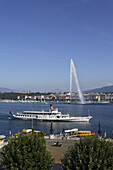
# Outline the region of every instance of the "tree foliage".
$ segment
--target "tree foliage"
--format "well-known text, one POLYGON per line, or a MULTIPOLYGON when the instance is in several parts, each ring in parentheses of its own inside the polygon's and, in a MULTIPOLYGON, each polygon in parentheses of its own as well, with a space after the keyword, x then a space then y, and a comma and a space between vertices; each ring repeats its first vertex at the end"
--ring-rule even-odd
POLYGON ((13 139, 11 139, 8 141, 8 145, 6 145, 3 149, 2 155, 3 161, 3 165, 7 168, 5 169, 24 170, 32 170, 30 169, 37 170, 42 170, 52 169, 51 162, 52 162, 51 155, 46 148, 46 143, 42 133, 38 133, 40 134, 25 134, 19 133, 18 136, 13 139))
POLYGON ((75 143, 74 146, 70 147, 67 152, 64 156, 64 159, 62 160, 63 166, 63 170, 99 170, 109 170, 113 169, 113 143, 111 142, 106 141, 106 139, 101 139, 98 137, 87 137, 85 138, 81 138, 80 141, 75 143))

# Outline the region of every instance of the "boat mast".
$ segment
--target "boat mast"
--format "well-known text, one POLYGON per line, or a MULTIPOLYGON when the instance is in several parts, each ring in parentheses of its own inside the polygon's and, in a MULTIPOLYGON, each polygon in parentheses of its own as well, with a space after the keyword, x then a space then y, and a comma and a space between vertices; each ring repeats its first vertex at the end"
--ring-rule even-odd
POLYGON ((33 117, 32 120, 32 130, 34 128, 33 125, 33 117))
POLYGON ((68 103, 68 113, 70 117, 70 107, 68 103))
MULTIPOLYGON (((32 131, 34 127, 33 124, 33 117, 32 119, 32 131)), ((31 106, 33 112, 33 108, 32 103, 31 101, 31 106)))

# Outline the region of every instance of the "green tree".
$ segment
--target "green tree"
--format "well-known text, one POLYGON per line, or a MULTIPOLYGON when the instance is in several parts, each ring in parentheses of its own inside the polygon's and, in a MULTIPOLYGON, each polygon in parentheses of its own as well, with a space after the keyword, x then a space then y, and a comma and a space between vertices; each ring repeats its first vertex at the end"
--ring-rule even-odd
POLYGON ((67 152, 64 156, 63 161, 62 159, 63 166, 63 170, 112 170, 113 168, 113 143, 111 142, 106 141, 106 139, 101 139, 98 137, 87 137, 85 138, 81 138, 80 141, 75 143, 74 146, 70 147, 67 152))
POLYGON ((8 144, 3 148, 2 157, 3 161, 3 165, 6 169, 17 170, 38 170, 42 170, 52 169, 52 160, 51 155, 46 148, 46 143, 44 137, 42 133, 36 134, 24 134, 20 133, 17 137, 14 137, 14 139, 9 139, 8 144))

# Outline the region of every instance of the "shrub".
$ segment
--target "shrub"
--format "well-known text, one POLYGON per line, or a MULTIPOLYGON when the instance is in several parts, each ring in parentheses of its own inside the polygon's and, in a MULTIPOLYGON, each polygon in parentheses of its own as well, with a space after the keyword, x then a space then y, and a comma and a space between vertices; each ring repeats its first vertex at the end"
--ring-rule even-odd
POLYGON ((36 134, 34 136, 33 132, 32 134, 24 134, 20 133, 17 137, 13 137, 15 138, 8 141, 8 145, 7 145, 4 147, 2 152, 3 164, 4 165, 6 169, 23 170, 32 170, 30 169, 36 170, 34 169, 39 170, 44 169, 42 170, 52 169, 51 162, 52 162, 51 155, 47 150, 46 147, 46 143, 44 137, 42 133, 36 134))
POLYGON ((99 170, 104 170, 113 169, 113 143, 111 142, 106 141, 106 139, 101 139, 97 137, 87 137, 85 138, 81 138, 79 142, 74 144, 74 146, 72 146, 69 148, 62 161, 63 165, 63 170, 99 170))

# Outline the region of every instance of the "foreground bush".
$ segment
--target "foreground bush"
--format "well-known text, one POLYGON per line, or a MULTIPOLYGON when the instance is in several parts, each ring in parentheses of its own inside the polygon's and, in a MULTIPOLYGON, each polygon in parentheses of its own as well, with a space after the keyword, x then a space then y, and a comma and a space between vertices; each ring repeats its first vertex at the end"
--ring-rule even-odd
POLYGON ((19 134, 17 138, 11 139, 8 141, 8 145, 3 148, 2 156, 3 160, 3 165, 7 168, 5 169, 16 170, 36 170, 42 170, 52 169, 51 165, 52 159, 51 160, 51 155, 46 149, 46 143, 42 133, 36 135, 32 134, 19 134))
POLYGON ((63 166, 63 170, 108 170, 108 169, 112 170, 113 168, 113 143, 111 142, 106 142, 106 140, 105 139, 101 139, 97 137, 87 137, 79 140, 81 141, 74 144, 74 146, 70 147, 67 152, 64 156, 64 159, 62 160, 63 166))

